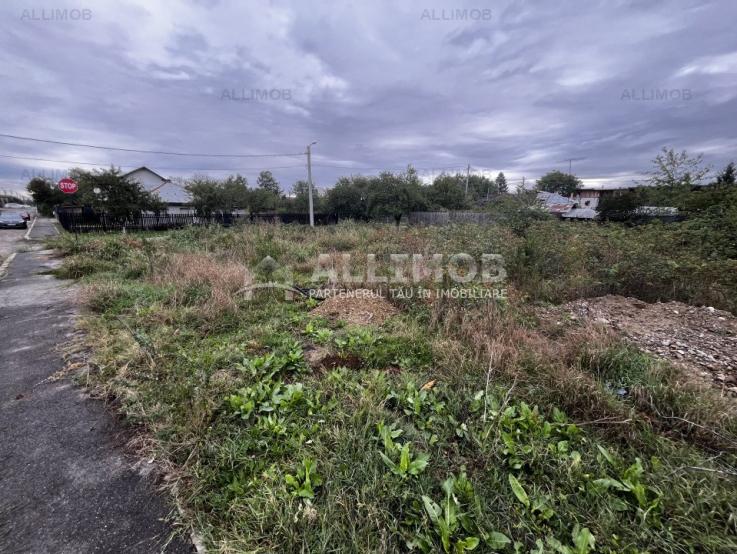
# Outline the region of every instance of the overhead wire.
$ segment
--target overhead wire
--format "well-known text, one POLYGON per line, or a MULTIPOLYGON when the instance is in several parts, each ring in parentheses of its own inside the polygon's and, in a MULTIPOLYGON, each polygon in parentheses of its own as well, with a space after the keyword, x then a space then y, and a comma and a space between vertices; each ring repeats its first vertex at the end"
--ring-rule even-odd
POLYGON ((223 154, 175 152, 126 148, 87 144, 35 138, 3 133, 0 133, 0 137, 9 139, 27 141, 87 148, 135 153, 194 157, 241 158, 283 157, 303 156, 304 152, 294 153, 276 153, 254 154, 223 154))

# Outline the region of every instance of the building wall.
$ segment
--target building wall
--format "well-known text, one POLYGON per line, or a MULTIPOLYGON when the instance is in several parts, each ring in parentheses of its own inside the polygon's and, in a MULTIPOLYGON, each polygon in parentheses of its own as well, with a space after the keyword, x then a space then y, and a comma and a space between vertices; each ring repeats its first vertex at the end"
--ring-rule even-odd
POLYGON ((145 190, 150 191, 157 187, 161 186, 164 181, 155 175, 147 171, 143 170, 137 170, 127 176, 131 181, 135 181, 141 184, 145 190))
MULTIPOLYGON (((171 214, 177 214, 181 213, 188 214, 192 212, 192 208, 181 201, 173 200, 166 187, 176 186, 165 181, 149 171, 143 170, 137 170, 127 175, 128 180, 138 182, 145 190, 158 194, 167 205, 167 212, 171 214)), ((173 198, 178 198, 182 195, 178 195, 173 198)))
POLYGON ((167 207, 167 214, 187 214, 194 213, 194 211, 191 207, 178 205, 168 204, 167 207))
POLYGON ((589 208, 596 209, 601 195, 601 191, 595 190, 580 190, 573 194, 573 202, 581 208, 589 208))

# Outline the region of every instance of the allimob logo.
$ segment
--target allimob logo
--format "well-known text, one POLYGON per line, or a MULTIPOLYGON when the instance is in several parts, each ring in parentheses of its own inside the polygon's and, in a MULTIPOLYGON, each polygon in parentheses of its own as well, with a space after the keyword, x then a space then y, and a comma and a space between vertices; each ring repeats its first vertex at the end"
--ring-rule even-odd
POLYGON ((282 290, 286 300, 292 300, 297 296, 316 298, 325 298, 334 296, 351 297, 361 294, 383 295, 387 293, 393 297, 450 298, 506 298, 506 289, 492 289, 487 286, 504 282, 507 276, 502 255, 485 253, 476 258, 466 253, 459 253, 448 256, 441 254, 390 254, 387 261, 373 253, 359 258, 345 253, 340 255, 321 253, 317 258, 313 272, 310 278, 311 288, 303 288, 295 285, 291 268, 279 265, 270 255, 266 257, 251 271, 247 272, 244 286, 237 292, 250 301, 256 292, 264 290, 282 290), (365 288, 370 286, 378 287, 374 292, 365 288), (427 286, 435 283, 434 289, 427 286), (352 285, 356 288, 344 288, 352 285))
POLYGON ((691 89, 633 89, 624 89, 619 99, 622 101, 688 101, 693 97, 691 89))
POLYGON ((247 271, 244 280, 244 286, 235 293, 242 295, 248 300, 252 300, 255 292, 262 290, 283 290, 284 294, 285 300, 294 300, 295 294, 306 296, 304 292, 294 286, 291 270, 287 267, 280 266, 276 260, 270 256, 266 256, 254 267, 252 271, 247 271), (251 282, 254 276, 262 281, 257 282, 251 282))
POLYGON ((438 9, 424 9, 419 20, 434 21, 488 21, 492 19, 492 10, 487 8, 480 9, 474 8, 470 9, 466 8, 438 9))
POLYGON ((281 101, 292 101, 292 89, 280 89, 276 88, 266 89, 259 89, 253 88, 249 89, 243 88, 238 89, 232 88, 230 89, 223 89, 220 96, 220 100, 227 100, 237 102, 258 102, 281 101))
POLYGON ((63 8, 43 9, 24 9, 20 17, 20 21, 88 21, 92 19, 92 10, 87 8, 78 9, 78 8, 69 9, 63 8))
POLYGON ((21 179, 25 181, 29 181, 35 178, 57 181, 68 175, 68 170, 41 168, 25 168, 21 173, 21 179))
POLYGON ((446 276, 454 283, 468 283, 478 278, 484 283, 493 283, 503 281, 506 277, 502 256, 497 254, 481 254, 480 265, 473 256, 465 253, 456 253, 447 258, 442 254, 434 254, 430 256, 421 254, 389 254, 389 266, 380 266, 376 254, 366 254, 365 270, 360 268, 356 271, 354 260, 351 254, 342 254, 337 264, 331 254, 318 254, 317 265, 312 276, 312 282, 320 282, 326 279, 331 283, 341 282, 354 283, 380 284, 387 283, 404 284, 411 283, 418 284, 428 279, 436 283, 443 282, 446 276))

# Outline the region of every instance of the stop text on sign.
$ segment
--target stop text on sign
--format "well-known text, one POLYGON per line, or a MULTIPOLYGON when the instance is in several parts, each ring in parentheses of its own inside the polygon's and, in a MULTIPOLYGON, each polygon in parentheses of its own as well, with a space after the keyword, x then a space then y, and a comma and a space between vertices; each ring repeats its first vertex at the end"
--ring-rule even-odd
POLYGON ((78 185, 73 179, 69 178, 64 178, 59 181, 58 186, 60 191, 66 194, 75 194, 78 190, 78 185))

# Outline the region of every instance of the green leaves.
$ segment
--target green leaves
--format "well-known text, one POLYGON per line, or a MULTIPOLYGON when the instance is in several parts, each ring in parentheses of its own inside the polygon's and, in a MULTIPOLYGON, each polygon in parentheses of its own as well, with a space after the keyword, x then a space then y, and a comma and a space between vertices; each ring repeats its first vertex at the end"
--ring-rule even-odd
POLYGON ((571 445, 579 441, 581 431, 576 425, 568 423, 564 414, 559 410, 553 410, 552 421, 542 416, 537 406, 532 408, 525 402, 508 406, 499 416, 500 435, 504 445, 503 451, 508 467, 517 470, 530 466, 534 458, 545 454, 540 448, 536 448, 539 442, 547 447, 548 453, 556 457, 576 459, 580 458, 580 453, 571 449, 571 445))
POLYGON ((575 548, 574 551, 575 554, 587 554, 595 549, 595 538, 588 528, 580 529, 578 525, 576 525, 572 533, 573 540, 575 548))
POLYGON ((505 535, 499 532, 494 531, 489 534, 485 541, 488 546, 493 550, 499 550, 503 549, 506 545, 511 543, 511 540, 505 535))
MULTIPOLYGON (((612 490, 621 494, 629 501, 635 500, 639 512, 644 521, 650 514, 659 514, 662 492, 655 487, 651 487, 643 483, 642 479, 645 473, 645 469, 640 458, 636 458, 635 462, 619 473, 619 478, 605 477, 593 481, 594 486, 602 490, 612 490)), ((621 470, 621 466, 607 450, 597 444, 600 453, 613 470, 621 470)), ((626 505, 617 506, 621 509, 626 509, 626 505)))
POLYGON ((302 461, 301 466, 295 475, 289 474, 285 474, 285 481, 289 489, 291 489, 291 494, 300 498, 312 500, 315 496, 315 489, 322 485, 322 478, 316 473, 316 464, 314 460, 307 458, 302 461))
POLYGON ((617 466, 616 465, 615 461, 611 454, 609 453, 607 449, 598 444, 597 443, 597 448, 605 460, 613 467, 617 466))
POLYGON ((410 417, 415 425, 426 433, 428 437, 432 435, 432 431, 442 423, 451 422, 445 402, 441 400, 433 388, 418 387, 412 382, 408 382, 403 390, 392 390, 387 397, 387 401, 390 405, 394 405, 402 411, 406 416, 410 417))
POLYGON ((322 344, 327 344, 332 338, 334 334, 332 330, 326 327, 319 327, 315 321, 309 321, 304 330, 304 334, 313 339, 315 343, 322 344))
POLYGON ((261 379, 271 379, 280 374, 287 372, 304 372, 310 368, 305 362, 301 345, 295 341, 283 345, 275 351, 262 355, 246 359, 237 367, 242 371, 254 377, 261 379))
POLYGON ((549 506, 549 498, 545 495, 539 495, 530 500, 530 498, 520 482, 510 473, 508 479, 512 490, 517 499, 523 504, 530 515, 542 521, 546 521, 555 515, 555 511, 549 506))
POLYGON ((408 441, 401 446, 392 440, 398 437, 402 434, 402 429, 396 429, 394 424, 388 427, 382 422, 376 425, 383 443, 385 452, 378 452, 384 462, 394 474, 398 475, 403 478, 409 475, 416 476, 420 474, 426 467, 429 461, 429 455, 422 453, 413 456, 411 452, 411 447, 408 441))
MULTIPOLYGON (((424 510, 432 525, 436 536, 440 541, 443 551, 447 553, 453 552, 458 554, 476 549, 483 539, 487 546, 493 550, 501 549, 511 542, 504 534, 497 532, 488 533, 478 527, 475 519, 480 512, 480 506, 472 484, 463 471, 459 476, 451 476, 442 483, 442 489, 446 496, 440 505, 427 495, 421 497, 424 510)), ((420 547, 426 552, 435 552, 431 539, 423 534, 410 543, 420 547)))
POLYGON ((518 480, 511 474, 508 475, 508 480, 514 494, 517 498, 526 508, 530 508, 530 501, 528 496, 526 492, 518 480))
MULTIPOLYGON (((573 547, 566 546, 556 539, 551 537, 547 537, 547 545, 552 548, 554 552, 561 554, 588 554, 595 550, 595 538, 588 528, 582 528, 576 523, 571 534, 573 541, 573 547)), ((538 542, 541 546, 541 541, 538 542)))
POLYGON ((446 480, 443 485, 444 490, 446 490, 446 499, 442 507, 440 506, 427 496, 422 496, 423 505, 440 539, 444 552, 448 553, 453 552, 460 553, 475 549, 479 543, 479 538, 474 536, 459 538, 453 537, 459 529, 458 504, 457 500, 452 496, 452 481, 446 480))

